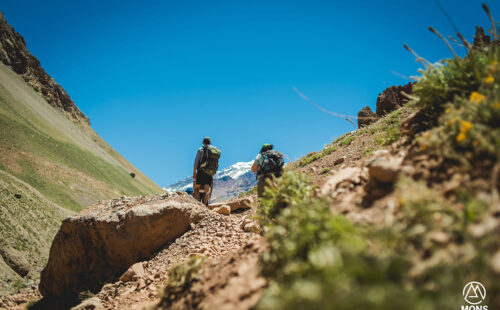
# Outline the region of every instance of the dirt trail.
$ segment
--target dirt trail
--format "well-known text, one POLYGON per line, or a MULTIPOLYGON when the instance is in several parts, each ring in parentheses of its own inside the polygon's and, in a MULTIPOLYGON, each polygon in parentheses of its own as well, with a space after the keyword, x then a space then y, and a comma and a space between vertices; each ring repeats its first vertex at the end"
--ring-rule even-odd
POLYGON ((244 231, 240 226, 253 212, 252 208, 244 211, 226 216, 215 213, 211 216, 192 226, 191 230, 180 237, 157 253, 151 260, 143 262, 145 275, 137 280, 124 283, 120 281, 104 286, 100 293, 96 295, 101 301, 103 309, 142 309, 148 306, 153 306, 158 302, 162 289, 168 281, 168 270, 174 265, 181 263, 194 255, 201 255, 210 259, 204 263, 213 264, 217 259, 237 256, 238 250, 249 244, 258 244, 261 238, 259 234, 244 231))

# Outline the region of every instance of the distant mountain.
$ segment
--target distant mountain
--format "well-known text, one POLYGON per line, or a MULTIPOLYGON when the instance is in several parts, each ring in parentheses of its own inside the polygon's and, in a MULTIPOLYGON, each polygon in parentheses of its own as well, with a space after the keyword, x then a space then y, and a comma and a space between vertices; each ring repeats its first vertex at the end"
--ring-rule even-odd
MULTIPOLYGON (((247 162, 239 162, 232 165, 231 166, 220 171, 214 176, 214 190, 212 195, 211 202, 215 202, 227 200, 237 196, 239 193, 248 191, 256 185, 255 173, 251 172, 251 168, 253 161, 247 162)), ((168 192, 185 191, 189 188, 192 188, 193 180, 192 176, 171 184, 163 189, 168 192)))

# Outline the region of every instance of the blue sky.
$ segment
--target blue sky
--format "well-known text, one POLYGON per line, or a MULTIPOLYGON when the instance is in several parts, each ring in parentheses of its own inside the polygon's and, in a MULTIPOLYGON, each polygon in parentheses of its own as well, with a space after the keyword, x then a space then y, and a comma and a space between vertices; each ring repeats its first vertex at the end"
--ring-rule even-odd
MULTIPOLYGON (((426 29, 432 25, 443 34, 452 35, 454 30, 433 0, 411 1, 182 1, 36 1, 2 1, 0 8, 9 23, 25 38, 28 48, 40 61, 45 70, 64 87, 81 110, 90 117, 93 128, 119 152, 162 187, 191 174, 196 149, 204 136, 210 136, 214 145, 222 148, 221 167, 252 159, 265 141, 272 143, 292 160, 319 149, 336 137, 354 128, 348 121, 324 114, 302 99, 292 90, 293 85, 326 109, 343 114, 355 115, 365 105, 375 108, 376 98, 386 87, 408 83, 392 71, 408 76, 417 74, 418 65, 402 45, 406 43, 431 62, 451 56, 444 44, 426 29)), ((442 4, 461 32, 471 41, 475 25, 488 26, 489 22, 481 7, 482 1, 462 1, 440 0, 442 4)), ((495 16, 500 17, 500 6, 498 2, 486 1, 495 16)))

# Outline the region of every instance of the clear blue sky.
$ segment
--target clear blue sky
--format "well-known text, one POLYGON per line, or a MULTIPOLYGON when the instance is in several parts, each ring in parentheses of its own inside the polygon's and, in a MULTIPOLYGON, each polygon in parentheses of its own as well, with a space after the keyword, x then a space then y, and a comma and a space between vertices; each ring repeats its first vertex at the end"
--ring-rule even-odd
MULTIPOLYGON (((376 96, 388 86, 408 83, 390 71, 395 71, 406 76, 415 75, 419 66, 403 47, 405 42, 431 62, 447 57, 451 54, 442 42, 426 29, 431 25, 446 35, 454 33, 448 21, 432 0, 412 1, 175 1, 33 1, 2 1, 0 8, 8 21, 25 39, 29 49, 40 61, 45 70, 64 87, 81 110, 90 117, 93 128, 118 151, 162 187, 191 174, 195 151, 204 136, 211 136, 213 143, 222 149, 221 167, 252 159, 265 141, 269 142, 293 160, 315 150, 354 127, 344 120, 324 114, 302 99, 291 89, 294 85, 317 103, 334 112, 355 115, 366 104, 375 109, 376 96)), ((465 36, 471 40, 475 25, 489 26, 489 22, 480 5, 482 1, 441 0, 442 5, 465 36)), ((496 16, 500 20, 500 2, 486 1, 496 16)))

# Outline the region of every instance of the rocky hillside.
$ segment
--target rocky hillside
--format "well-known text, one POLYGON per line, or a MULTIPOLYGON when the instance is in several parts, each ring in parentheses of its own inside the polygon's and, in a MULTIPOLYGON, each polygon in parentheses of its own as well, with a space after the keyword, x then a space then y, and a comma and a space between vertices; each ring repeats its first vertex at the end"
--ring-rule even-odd
POLYGON ((47 75, 38 62, 27 50, 24 40, 6 22, 0 15, 0 69, 0 295, 37 277, 47 260, 50 244, 63 218, 97 201, 128 195, 159 193, 161 189, 119 154, 91 129, 87 119, 74 104, 64 90, 47 75))

